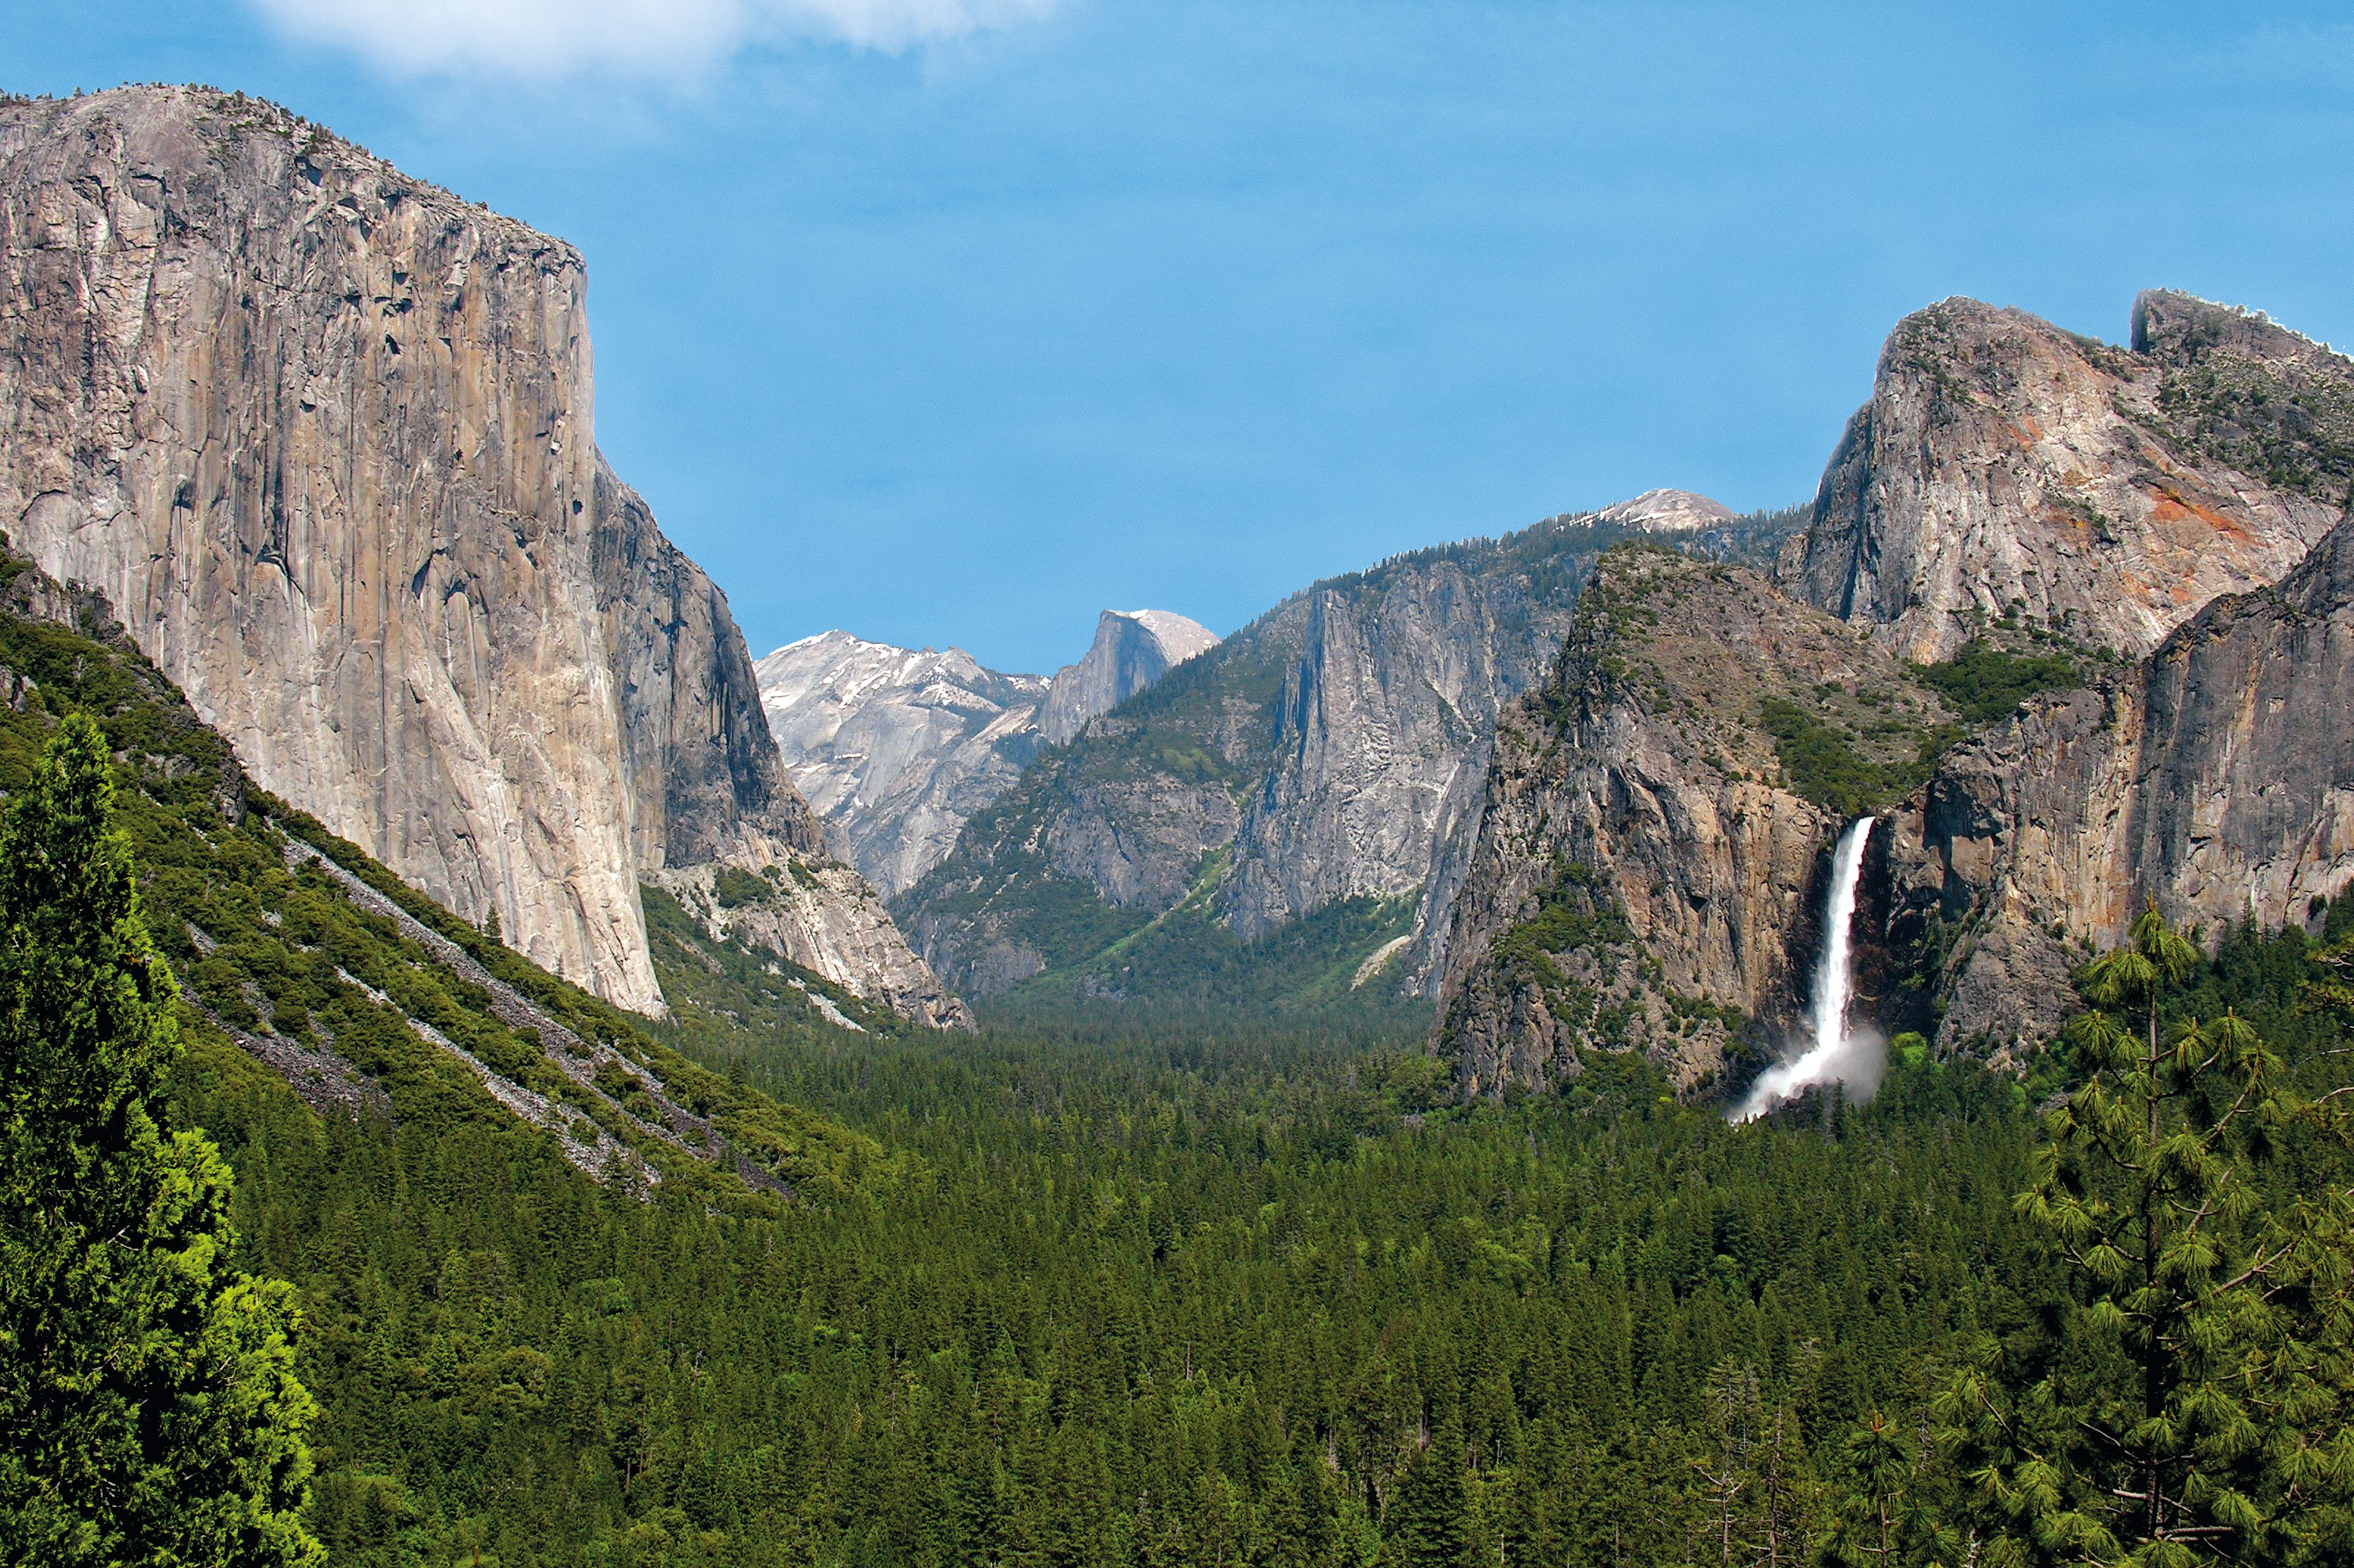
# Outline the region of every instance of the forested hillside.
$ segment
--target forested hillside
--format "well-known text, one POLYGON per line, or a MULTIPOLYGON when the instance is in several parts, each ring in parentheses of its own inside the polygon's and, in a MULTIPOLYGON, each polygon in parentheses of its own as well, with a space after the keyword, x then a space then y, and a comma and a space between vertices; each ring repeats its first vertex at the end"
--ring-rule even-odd
MULTIPOLYGON (((236 1049, 270 1065, 313 1108, 368 1123, 529 1122, 556 1135, 549 1144, 575 1165, 637 1191, 680 1185, 727 1202, 801 1185, 852 1182, 873 1150, 864 1141, 745 1093, 657 1044, 631 1016, 549 975, 410 889, 355 849, 249 783, 229 750, 125 640, 97 597, 59 587, 17 557, 0 558, 0 791, 21 789, 58 715, 86 710, 98 718, 122 773, 119 816, 141 869, 147 925, 183 986, 186 1032, 203 1057, 236 1049)), ((879 1023, 873 1011, 810 976, 807 985, 879 1023)), ((801 1026, 825 1027, 811 1009, 801 1026)))
MULTIPOLYGON (((2158 291, 2140 297, 2125 349, 1959 298, 1900 323, 1810 506, 1744 514, 1679 490, 1405 555, 1302 588, 1225 641, 1168 612, 1115 612, 1052 693, 890 654, 899 726, 821 724, 836 784, 979 768, 892 873, 896 915, 842 861, 785 770, 728 601, 599 453, 581 256, 245 93, 149 85, 0 109, 0 1568, 2350 1568, 2354 1507, 2354 362, 2258 314, 2158 291)), ((741 7, 766 53, 808 6, 741 7)))

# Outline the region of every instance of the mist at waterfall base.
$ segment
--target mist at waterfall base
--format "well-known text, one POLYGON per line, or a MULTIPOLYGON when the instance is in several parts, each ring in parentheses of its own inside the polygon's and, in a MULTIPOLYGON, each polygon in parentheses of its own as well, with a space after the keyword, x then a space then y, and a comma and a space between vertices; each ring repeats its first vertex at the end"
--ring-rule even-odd
POLYGON ((1753 1085, 1750 1094, 1732 1118, 1736 1122, 1748 1122, 1813 1087, 1837 1083, 1850 1102, 1867 1103, 1876 1093, 1887 1066, 1885 1038, 1869 1024, 1850 1031, 1847 1015, 1852 981, 1851 926, 1866 845, 1876 819, 1866 815, 1849 826, 1836 847, 1823 923, 1824 944, 1814 979, 1810 1012, 1812 1043, 1801 1054, 1768 1068, 1753 1085))

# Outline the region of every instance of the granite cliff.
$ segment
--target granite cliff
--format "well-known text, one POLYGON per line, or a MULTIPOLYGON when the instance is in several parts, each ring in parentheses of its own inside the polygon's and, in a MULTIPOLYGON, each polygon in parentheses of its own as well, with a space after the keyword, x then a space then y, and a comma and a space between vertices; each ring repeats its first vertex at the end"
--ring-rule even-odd
POLYGON ((1039 712, 1039 731, 1049 744, 1062 745, 1081 733, 1089 722, 1152 685, 1175 666, 1215 646, 1218 637, 1198 623, 1172 612, 1148 609, 1129 612, 1104 610, 1088 651, 1081 660, 1056 672, 1039 712))
POLYGON ((1900 788, 1952 720, 1944 703, 1868 634, 1777 592, 1757 573, 1661 549, 1625 546, 1605 555, 1581 599, 1557 669, 1543 689, 1511 705, 1499 721, 1478 841, 1453 906, 1436 1044, 1467 1094, 1577 1075, 1591 1050, 1643 1049, 1689 1094, 1713 1084, 1753 1019, 1776 1026, 1794 1015, 1824 851, 1856 806, 1851 794, 1900 788), (1853 758, 1849 777, 1826 772, 1818 757, 1834 744, 1853 758))
POLYGON ((2248 918, 2268 927, 2309 921, 2354 879, 2354 523, 2340 523, 2281 584, 2211 602, 2138 665, 2082 690, 2038 698, 1985 736, 1948 754, 1925 791, 1893 816, 1882 941, 1891 951, 1924 954, 1937 980, 1928 1003, 1939 1046, 2012 1058, 2041 1044, 2073 1004, 2067 977, 2088 948, 2114 945, 2147 902, 2211 933, 2248 918))
POLYGON ((769 725, 795 780, 844 856, 886 897, 900 893, 948 853, 966 819, 1009 787, 1043 744, 1036 715, 1050 683, 1044 678, 988 671, 960 649, 912 651, 862 640, 837 630, 790 644, 763 658, 756 668, 769 725))
MULTIPOLYGON (((141 648, 231 743, 252 776, 472 921, 493 922, 533 960, 640 1012, 660 1010, 637 879, 722 862, 760 866, 822 858, 822 836, 783 770, 762 716, 749 660, 720 592, 667 541, 596 451, 583 261, 570 247, 419 181, 276 106, 203 89, 140 88, 0 108, 0 526, 47 571, 101 591, 141 648)), ((922 971, 910 954, 896 971, 828 976, 869 995, 922 971)))
MULTIPOLYGON (((478 1132, 511 1116, 548 1134, 545 1150, 632 1199, 684 1192, 695 1210, 811 1185, 840 1191, 848 1170, 884 1152, 870 1140, 697 1068, 614 1007, 556 978, 428 899, 313 819, 256 786, 228 747, 143 655, 96 590, 58 582, 16 554, 0 549, 0 790, 20 790, 66 715, 92 715, 115 749, 111 814, 136 856, 143 919, 177 986, 179 1033, 196 1079, 234 1075, 239 1051, 281 1077, 294 1097, 328 1121, 407 1130, 454 1114, 478 1132)), ((822 1044, 846 1041, 852 1029, 907 1029, 808 973, 774 967, 788 1004, 769 1028, 822 1044)), ((705 1020, 703 1037, 727 1036, 705 1020)))
POLYGON ((1908 660, 1947 659, 1986 623, 2009 618, 2089 646, 2142 656, 2212 598, 2276 582, 2341 515, 2354 480, 2354 364, 2249 313, 2157 291, 2137 300, 2127 349, 2077 337, 2019 311, 1951 299, 1901 322, 1882 354, 1872 399, 1853 417, 1823 479, 1808 532, 1785 562, 1782 584, 1797 597, 1861 625, 1908 660))

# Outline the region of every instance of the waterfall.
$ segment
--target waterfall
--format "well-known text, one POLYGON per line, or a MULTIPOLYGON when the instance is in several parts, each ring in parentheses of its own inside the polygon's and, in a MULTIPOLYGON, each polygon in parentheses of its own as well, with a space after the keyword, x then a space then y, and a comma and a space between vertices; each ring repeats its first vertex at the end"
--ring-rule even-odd
POLYGON ((1876 819, 1866 815, 1849 826, 1836 846, 1823 923, 1824 944, 1814 979, 1810 1010, 1813 1038, 1809 1047, 1795 1058, 1774 1065, 1760 1075, 1734 1119, 1747 1122, 1810 1086, 1837 1082, 1855 1086, 1855 1098, 1867 1099, 1876 1089, 1885 1064, 1884 1043, 1874 1032, 1850 1034, 1848 1014, 1851 980, 1851 927, 1865 849, 1876 819))

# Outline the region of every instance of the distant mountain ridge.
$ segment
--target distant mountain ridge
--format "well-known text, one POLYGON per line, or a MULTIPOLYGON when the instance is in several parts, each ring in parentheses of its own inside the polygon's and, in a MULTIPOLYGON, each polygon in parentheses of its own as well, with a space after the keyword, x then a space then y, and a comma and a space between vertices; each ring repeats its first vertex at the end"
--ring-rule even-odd
POLYGON ((785 763, 843 855, 887 896, 902 892, 947 855, 967 819, 1006 789, 1043 746, 1068 740, 1092 720, 1218 641, 1214 634, 1182 614, 1148 610, 1102 612, 1088 653, 1048 678, 989 671, 961 649, 910 651, 832 630, 779 648, 756 666, 761 698, 785 763))
POLYGON ((1655 489, 1592 514, 1596 523, 1623 524, 1654 535, 1675 535, 1723 526, 1737 521, 1737 514, 1718 502, 1692 493, 1670 489, 1655 489))
POLYGON ((786 764, 842 854, 888 896, 904 890, 948 853, 967 818, 1011 785, 1043 744, 1036 715, 1050 685, 1045 678, 991 672, 960 649, 908 651, 833 630, 779 648, 757 665, 762 701, 786 764))

